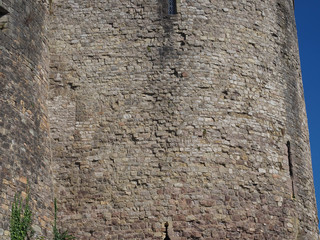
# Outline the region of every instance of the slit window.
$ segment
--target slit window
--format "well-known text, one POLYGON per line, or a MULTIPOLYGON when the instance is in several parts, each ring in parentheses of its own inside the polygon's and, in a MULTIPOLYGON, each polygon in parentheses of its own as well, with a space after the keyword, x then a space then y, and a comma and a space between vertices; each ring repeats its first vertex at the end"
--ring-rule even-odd
POLYGON ((171 15, 177 14, 177 5, 176 0, 168 0, 168 14, 171 15))
POLYGON ((289 140, 286 145, 287 145, 287 153, 288 157, 289 171, 291 180, 292 190, 292 198, 295 198, 294 180, 293 165, 292 161, 291 146, 289 140))
POLYGON ((9 12, 7 10, 0 6, 0 30, 3 30, 7 28, 8 26, 9 15, 8 14, 9 12))
POLYGON ((168 233, 168 228, 169 224, 167 221, 165 224, 166 231, 166 235, 164 239, 165 240, 171 240, 168 233))

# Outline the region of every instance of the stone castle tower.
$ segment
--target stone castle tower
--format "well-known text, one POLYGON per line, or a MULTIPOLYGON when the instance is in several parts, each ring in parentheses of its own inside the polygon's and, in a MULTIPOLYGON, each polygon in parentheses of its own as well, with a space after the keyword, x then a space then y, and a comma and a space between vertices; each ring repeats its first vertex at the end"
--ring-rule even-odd
POLYGON ((0 239, 9 239, 10 208, 15 193, 26 189, 29 184, 34 218, 34 228, 38 236, 52 236, 52 199, 56 197, 60 206, 59 217, 60 225, 80 239, 165 239, 165 222, 168 222, 169 239, 263 239, 318 240, 318 223, 313 183, 307 122, 301 77, 293 4, 291 0, 87 0, 0 0, 0 190, 0 239))

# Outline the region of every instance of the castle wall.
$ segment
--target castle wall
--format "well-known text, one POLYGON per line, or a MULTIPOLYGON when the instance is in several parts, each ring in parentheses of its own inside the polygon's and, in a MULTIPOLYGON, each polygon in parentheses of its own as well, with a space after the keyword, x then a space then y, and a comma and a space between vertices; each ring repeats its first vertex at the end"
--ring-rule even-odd
POLYGON ((315 203, 307 126, 292 0, 248 1, 216 1, 184 0, 178 1, 178 15, 167 15, 167 4, 161 0, 137 0, 133 1, 95 0, 56 0, 51 18, 50 35, 50 99, 48 103, 51 128, 55 193, 60 201, 63 226, 77 235, 77 239, 164 239, 164 222, 169 222, 170 239, 317 239, 318 225, 315 203))
POLYGON ((1 0, 0 5, 8 14, 1 18, 3 25, 0 31, 0 192, 0 239, 9 239, 9 225, 11 213, 11 208, 15 194, 21 192, 24 198, 27 193, 27 185, 29 185, 33 218, 33 227, 37 235, 45 235, 51 230, 52 218, 52 182, 50 170, 50 161, 47 115, 46 102, 48 90, 47 72, 48 68, 48 57, 47 40, 45 34, 45 16, 46 10, 43 3, 33 0, 24 1, 18 0, 1 0))

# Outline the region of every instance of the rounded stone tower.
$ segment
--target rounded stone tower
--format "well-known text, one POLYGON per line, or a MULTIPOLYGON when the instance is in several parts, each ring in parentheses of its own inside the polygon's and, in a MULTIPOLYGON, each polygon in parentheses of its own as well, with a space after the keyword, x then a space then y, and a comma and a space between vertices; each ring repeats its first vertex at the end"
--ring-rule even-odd
POLYGON ((17 0, 0 0, 0 193, 0 239, 9 239, 10 212, 15 194, 21 193, 22 197, 26 197, 28 190, 30 195, 30 204, 33 214, 33 228, 36 232, 35 236, 45 235, 51 231, 52 215, 52 180, 50 168, 50 160, 49 127, 47 121, 47 112, 46 103, 48 92, 48 67, 49 59, 46 32, 46 18, 47 8, 44 1, 32 0, 25 1, 17 0))
POLYGON ((80 239, 200 239, 282 239, 318 240, 318 226, 310 155, 309 140, 301 77, 293 4, 293 0, 244 0, 240 1, 212 0, 55 0, 50 17, 50 94, 48 105, 51 128, 54 183, 56 196, 60 200, 62 224, 80 239), (165 222, 169 223, 166 237, 165 222))

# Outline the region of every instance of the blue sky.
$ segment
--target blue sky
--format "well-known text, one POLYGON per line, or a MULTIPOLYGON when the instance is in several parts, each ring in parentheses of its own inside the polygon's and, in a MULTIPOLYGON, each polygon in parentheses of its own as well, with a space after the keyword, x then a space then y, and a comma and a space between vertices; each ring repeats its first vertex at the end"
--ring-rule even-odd
POLYGON ((319 212, 320 208, 320 129, 318 125, 320 122, 320 113, 319 108, 320 104, 319 100, 320 94, 320 51, 320 0, 310 0, 306 1, 302 0, 295 0, 295 11, 299 42, 300 55, 302 70, 302 76, 304 85, 304 89, 307 111, 309 127, 312 157, 314 178, 318 210, 318 216, 320 216, 319 212))

